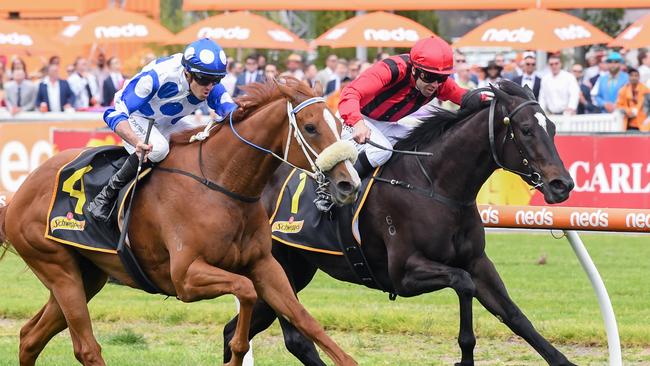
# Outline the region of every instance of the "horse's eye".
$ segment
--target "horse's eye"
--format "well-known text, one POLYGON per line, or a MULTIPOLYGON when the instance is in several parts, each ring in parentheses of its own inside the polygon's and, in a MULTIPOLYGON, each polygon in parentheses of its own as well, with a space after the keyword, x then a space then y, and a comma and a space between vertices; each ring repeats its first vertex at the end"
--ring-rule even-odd
POLYGON ((310 134, 314 134, 317 133, 317 129, 316 129, 315 125, 311 124, 306 124, 304 127, 305 131, 310 134))
POLYGON ((525 136, 532 136, 532 130, 530 128, 526 127, 522 128, 522 134, 525 136))

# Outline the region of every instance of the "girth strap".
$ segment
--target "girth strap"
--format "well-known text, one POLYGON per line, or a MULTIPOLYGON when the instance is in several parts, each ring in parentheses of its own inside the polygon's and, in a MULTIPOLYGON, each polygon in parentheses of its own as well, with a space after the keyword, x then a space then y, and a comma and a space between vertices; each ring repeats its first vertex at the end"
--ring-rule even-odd
POLYGON ((200 177, 189 172, 174 168, 157 167, 156 170, 172 173, 180 174, 191 178, 206 186, 210 189, 221 193, 231 198, 247 203, 254 203, 259 201, 260 197, 250 197, 241 195, 235 192, 233 192, 218 184, 209 180, 209 179, 200 177))

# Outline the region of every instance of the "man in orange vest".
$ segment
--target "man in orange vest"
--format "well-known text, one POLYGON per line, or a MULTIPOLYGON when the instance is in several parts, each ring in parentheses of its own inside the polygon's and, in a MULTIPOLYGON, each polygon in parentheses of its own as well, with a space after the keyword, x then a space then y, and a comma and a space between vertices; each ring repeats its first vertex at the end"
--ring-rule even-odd
POLYGON ((644 107, 644 103, 646 96, 650 91, 644 84, 640 83, 640 75, 638 70, 631 68, 628 71, 630 81, 619 90, 616 106, 624 112, 627 130, 650 130, 650 124, 644 123, 647 119, 647 115, 644 107))

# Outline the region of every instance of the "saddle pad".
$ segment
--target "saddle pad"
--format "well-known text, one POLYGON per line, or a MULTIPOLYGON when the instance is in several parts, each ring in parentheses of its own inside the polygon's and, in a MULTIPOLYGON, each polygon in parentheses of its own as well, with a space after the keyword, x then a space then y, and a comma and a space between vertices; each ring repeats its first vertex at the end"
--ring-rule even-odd
POLYGON ((277 199, 275 210, 270 219, 273 239, 283 244, 306 250, 335 255, 343 255, 337 234, 339 224, 333 211, 346 209, 353 210, 353 222, 343 226, 350 229, 358 244, 360 244, 360 237, 358 231, 358 216, 374 181, 369 178, 363 180, 358 200, 352 205, 334 208, 330 212, 324 213, 319 211, 313 202, 316 197, 315 191, 317 186, 316 182, 305 174, 294 169, 287 177, 277 199))
MULTIPOLYGON (((129 191, 134 181, 127 185, 118 195, 118 201, 120 210, 114 209, 108 222, 96 222, 90 218, 85 217, 83 210, 84 205, 88 204, 101 190, 116 171, 122 166, 128 155, 125 149, 120 146, 103 146, 83 150, 76 158, 61 168, 57 174, 46 226, 45 237, 60 243, 91 250, 116 254, 120 233, 117 223, 118 213, 121 213, 129 191)), ((140 174, 141 179, 151 170, 149 169, 140 174)))

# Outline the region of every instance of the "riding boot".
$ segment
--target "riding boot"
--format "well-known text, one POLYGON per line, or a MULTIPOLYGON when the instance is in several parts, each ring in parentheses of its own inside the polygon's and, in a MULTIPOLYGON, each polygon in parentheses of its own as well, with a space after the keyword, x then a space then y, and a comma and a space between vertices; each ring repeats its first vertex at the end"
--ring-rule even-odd
POLYGON ((124 164, 110 179, 107 184, 93 200, 86 207, 86 214, 93 218, 96 221, 100 221, 107 222, 114 206, 116 196, 121 189, 136 176, 139 159, 138 154, 131 154, 126 160, 124 164))
POLYGON ((369 176, 373 172, 374 168, 370 163, 368 159, 365 151, 360 153, 359 154, 357 160, 354 165, 354 167, 358 174, 360 179, 362 180, 369 176))

